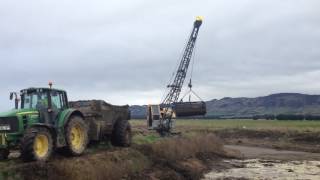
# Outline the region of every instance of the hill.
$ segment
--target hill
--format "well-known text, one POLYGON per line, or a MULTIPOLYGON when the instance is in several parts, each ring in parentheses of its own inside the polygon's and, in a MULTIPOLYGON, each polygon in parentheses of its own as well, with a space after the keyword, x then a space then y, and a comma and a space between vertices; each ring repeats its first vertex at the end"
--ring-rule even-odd
MULTIPOLYGON (((227 97, 220 99, 214 99, 206 102, 207 108, 207 117, 234 118, 251 117, 256 115, 273 114, 275 115, 280 114, 303 114, 320 115, 320 95, 313 95, 294 93, 279 93, 266 96, 259 97, 253 98, 242 97, 236 98, 227 97)), ((130 106, 132 118, 145 118, 146 110, 146 106, 141 106, 133 105, 135 106, 130 106)))

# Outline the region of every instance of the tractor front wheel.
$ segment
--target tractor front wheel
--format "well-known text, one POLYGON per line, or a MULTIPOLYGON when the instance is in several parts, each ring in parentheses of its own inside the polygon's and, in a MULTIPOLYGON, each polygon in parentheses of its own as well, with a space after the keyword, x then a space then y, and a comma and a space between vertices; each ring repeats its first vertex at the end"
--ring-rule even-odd
POLYGON ((21 146, 21 155, 23 160, 26 161, 30 161, 34 160, 41 161, 45 161, 49 159, 52 153, 53 145, 52 135, 51 134, 46 128, 42 127, 34 127, 27 129, 22 139, 21 146))

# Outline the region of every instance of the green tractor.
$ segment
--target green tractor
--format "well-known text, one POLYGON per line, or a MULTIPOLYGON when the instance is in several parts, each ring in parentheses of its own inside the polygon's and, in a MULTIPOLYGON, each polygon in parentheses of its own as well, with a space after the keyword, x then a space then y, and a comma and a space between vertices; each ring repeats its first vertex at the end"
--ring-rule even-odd
POLYGON ((10 99, 15 98, 15 109, 4 113, 0 113, 0 159, 7 159, 9 154, 10 150, 19 149, 21 153, 21 156, 24 161, 31 161, 35 160, 42 161, 48 160, 54 150, 59 150, 65 154, 76 156, 81 155, 85 150, 89 141, 93 140, 98 141, 105 139, 111 139, 113 144, 121 146, 125 146, 130 145, 131 139, 131 128, 129 123, 130 113, 127 106, 113 106, 100 100, 88 101, 81 101, 72 103, 68 102, 67 94, 65 90, 53 89, 50 84, 50 88, 31 88, 20 90, 20 99, 17 93, 10 93, 10 99), (97 107, 101 107, 99 111, 91 111, 97 107), (73 109, 69 106, 73 103, 73 109), (95 113, 95 117, 91 115, 95 113), (87 110, 82 111, 78 109, 87 110), (114 110, 116 107, 117 111, 114 110))

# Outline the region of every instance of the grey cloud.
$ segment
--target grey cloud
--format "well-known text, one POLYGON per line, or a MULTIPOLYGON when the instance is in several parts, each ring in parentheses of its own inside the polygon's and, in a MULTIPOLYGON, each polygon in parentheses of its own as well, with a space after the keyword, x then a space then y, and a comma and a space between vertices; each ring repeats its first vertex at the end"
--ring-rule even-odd
POLYGON ((67 89, 71 99, 101 98, 116 104, 128 103, 133 104, 157 103, 161 97, 167 82, 178 60, 196 15, 204 15, 204 22, 201 28, 196 48, 194 71, 194 87, 204 99, 220 98, 226 96, 256 96, 279 92, 318 93, 320 87, 312 82, 317 80, 320 67, 320 13, 317 8, 320 4, 317 0, 287 0, 283 1, 269 0, 257 1, 253 0, 181 1, 94 1, 38 1, 18 2, 8 1, 0 1, 0 75, 1 86, 0 91, 0 110, 11 107, 12 103, 7 100, 8 91, 33 86, 45 86, 49 80, 53 80, 57 87, 67 89))

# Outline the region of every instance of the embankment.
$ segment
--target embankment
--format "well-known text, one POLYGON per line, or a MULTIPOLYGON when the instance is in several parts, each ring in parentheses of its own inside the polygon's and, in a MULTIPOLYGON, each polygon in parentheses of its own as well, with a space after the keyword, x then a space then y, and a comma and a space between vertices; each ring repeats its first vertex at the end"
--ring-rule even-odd
POLYGON ((200 179, 204 173, 212 169, 212 164, 225 158, 237 156, 234 152, 229 152, 225 151, 221 142, 217 137, 212 134, 199 134, 195 136, 164 138, 153 143, 145 144, 135 144, 129 148, 114 148, 100 149, 93 152, 89 152, 80 157, 67 158, 59 156, 51 158, 53 159, 46 163, 40 163, 36 162, 30 163, 14 162, 2 167, 1 179, 24 179, 28 180, 47 179, 75 179, 79 180, 96 179, 150 179, 154 178, 165 179, 200 179))

